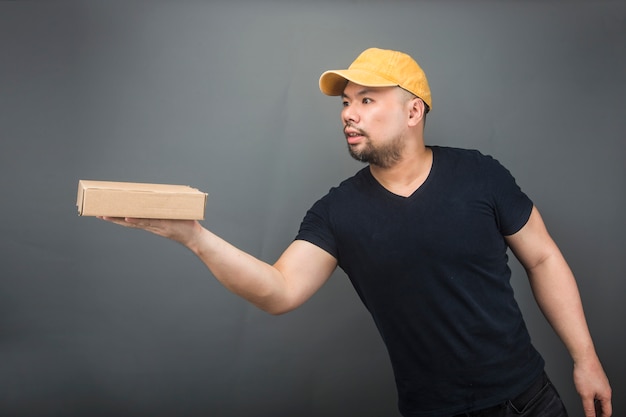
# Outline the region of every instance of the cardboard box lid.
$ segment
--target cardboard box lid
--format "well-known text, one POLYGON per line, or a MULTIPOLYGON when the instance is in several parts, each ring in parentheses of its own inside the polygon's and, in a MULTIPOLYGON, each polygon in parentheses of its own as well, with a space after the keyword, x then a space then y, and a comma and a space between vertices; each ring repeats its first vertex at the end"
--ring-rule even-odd
POLYGON ((202 220, 208 194, 186 185, 143 183, 86 180, 79 180, 76 206, 80 216, 100 216, 123 217, 202 220))

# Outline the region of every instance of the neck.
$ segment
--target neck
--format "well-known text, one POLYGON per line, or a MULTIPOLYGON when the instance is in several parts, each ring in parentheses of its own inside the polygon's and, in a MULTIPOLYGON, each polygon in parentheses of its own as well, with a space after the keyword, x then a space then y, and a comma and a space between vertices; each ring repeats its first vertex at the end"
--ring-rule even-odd
POLYGON ((389 191, 400 196, 407 197, 414 193, 426 180, 430 172, 432 165, 432 149, 423 145, 409 152, 405 152, 401 160, 390 167, 384 168, 374 165, 370 165, 370 171, 375 179, 385 188, 389 191))

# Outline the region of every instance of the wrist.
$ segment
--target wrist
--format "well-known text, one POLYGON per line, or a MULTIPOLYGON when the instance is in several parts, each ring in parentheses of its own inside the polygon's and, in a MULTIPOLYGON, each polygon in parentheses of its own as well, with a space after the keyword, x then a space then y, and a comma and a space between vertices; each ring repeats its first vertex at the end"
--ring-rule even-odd
POLYGON ((588 366, 592 364, 599 363, 599 358, 595 351, 594 346, 589 346, 572 355, 573 362, 575 367, 588 366))
POLYGON ((175 239, 184 246, 191 250, 193 253, 198 254, 200 250, 201 246, 202 239, 202 235, 205 230, 198 221, 193 221, 193 222, 186 232, 180 234, 178 239, 175 239))

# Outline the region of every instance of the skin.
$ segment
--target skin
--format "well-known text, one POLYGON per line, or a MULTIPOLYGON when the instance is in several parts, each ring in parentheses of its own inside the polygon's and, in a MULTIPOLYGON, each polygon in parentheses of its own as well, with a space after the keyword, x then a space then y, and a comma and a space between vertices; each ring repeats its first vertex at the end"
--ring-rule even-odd
MULTIPOLYGON (((178 242, 197 255, 225 287, 271 314, 281 314, 291 311, 304 303, 327 281, 337 266, 336 259, 315 245, 304 241, 294 241, 272 266, 238 249, 205 228, 197 221, 163 220, 101 217, 107 221, 128 227, 142 229, 178 242)), ((372 174, 381 185, 397 195, 409 196, 421 186, 429 174, 432 164, 432 152, 425 146, 423 134, 424 128, 425 106, 422 100, 396 87, 375 88, 365 87, 349 82, 344 90, 341 116, 347 145, 352 156, 368 163, 372 174)), ((537 209, 533 208, 529 221, 520 231, 504 238, 527 272, 532 291, 541 310, 570 353, 574 364, 573 374, 575 386, 582 400, 585 417, 609 417, 612 413, 610 385, 597 355, 589 332, 575 279, 560 251, 550 236, 537 209)))

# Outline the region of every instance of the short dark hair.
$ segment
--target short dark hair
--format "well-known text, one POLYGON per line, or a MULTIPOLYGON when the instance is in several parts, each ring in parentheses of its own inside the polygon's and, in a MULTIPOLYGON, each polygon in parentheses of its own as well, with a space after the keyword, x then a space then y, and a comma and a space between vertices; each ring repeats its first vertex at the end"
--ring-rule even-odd
POLYGON ((407 99, 413 99, 417 98, 421 100, 424 104, 425 110, 425 114, 429 113, 430 109, 430 107, 422 98, 407 90, 399 86, 398 86, 400 89, 404 91, 409 98, 407 99))

